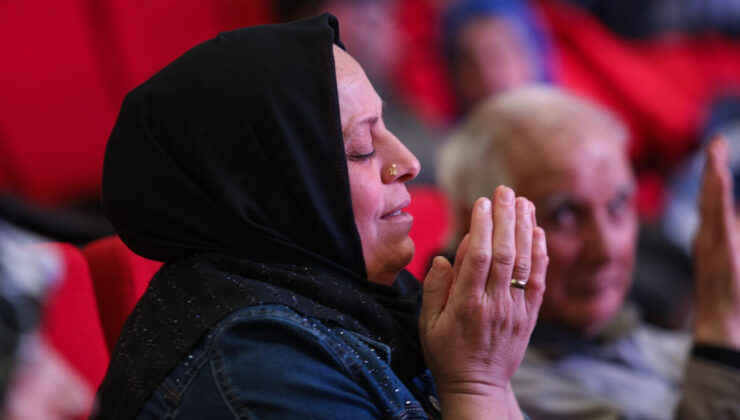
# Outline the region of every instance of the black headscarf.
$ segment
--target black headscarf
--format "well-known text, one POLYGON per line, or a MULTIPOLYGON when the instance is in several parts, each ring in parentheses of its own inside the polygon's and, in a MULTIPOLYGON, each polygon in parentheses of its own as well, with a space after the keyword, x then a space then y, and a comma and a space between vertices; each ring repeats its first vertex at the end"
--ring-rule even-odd
POLYGON ((342 47, 335 17, 324 15, 287 24, 258 26, 225 33, 190 50, 126 96, 106 150, 103 179, 103 205, 118 234, 131 249, 145 257, 166 262, 126 322, 98 396, 101 418, 132 418, 162 379, 214 323, 234 310, 254 304, 283 303, 303 314, 343 326, 391 346, 393 371, 407 383, 424 369, 416 322, 419 283, 404 270, 391 288, 367 281, 360 239, 354 221, 340 119, 332 44, 342 47))

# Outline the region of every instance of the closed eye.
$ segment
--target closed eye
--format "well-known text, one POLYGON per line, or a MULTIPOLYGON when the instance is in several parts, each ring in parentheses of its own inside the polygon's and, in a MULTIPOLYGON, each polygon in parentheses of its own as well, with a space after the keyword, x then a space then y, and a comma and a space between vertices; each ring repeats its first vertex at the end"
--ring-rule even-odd
POLYGON ((372 158, 375 154, 375 150, 372 150, 371 152, 363 154, 356 154, 352 153, 347 155, 348 160, 357 161, 361 161, 372 158))

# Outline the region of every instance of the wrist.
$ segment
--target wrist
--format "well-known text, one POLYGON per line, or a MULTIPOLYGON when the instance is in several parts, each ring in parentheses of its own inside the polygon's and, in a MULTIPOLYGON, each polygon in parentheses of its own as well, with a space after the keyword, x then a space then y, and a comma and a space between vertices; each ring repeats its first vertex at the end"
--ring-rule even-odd
POLYGON ((444 419, 473 419, 490 418, 503 419, 510 418, 510 399, 506 387, 492 386, 483 386, 480 384, 454 384, 456 386, 444 388, 439 391, 440 402, 444 419))
POLYGON ((500 383, 495 381, 475 380, 467 380, 463 381, 436 381, 436 387, 439 394, 477 396, 484 397, 492 395, 505 395, 510 388, 510 382, 506 382, 500 383))

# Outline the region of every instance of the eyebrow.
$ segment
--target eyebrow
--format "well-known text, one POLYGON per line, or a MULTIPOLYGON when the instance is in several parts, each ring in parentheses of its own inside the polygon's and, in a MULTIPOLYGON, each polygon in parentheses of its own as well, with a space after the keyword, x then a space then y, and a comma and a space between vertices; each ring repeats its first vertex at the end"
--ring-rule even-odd
MULTIPOLYGON (((573 203, 577 204, 582 201, 580 197, 574 196, 568 193, 557 192, 549 195, 543 200, 542 207, 545 208, 552 208, 560 206, 567 203, 573 203)), ((622 185, 615 190, 615 194, 618 195, 633 196, 636 192, 636 185, 633 181, 622 185)))
POLYGON ((545 209, 550 209, 559 207, 566 203, 577 202, 577 199, 567 194, 563 193, 555 193, 547 196, 543 201, 541 206, 545 209))

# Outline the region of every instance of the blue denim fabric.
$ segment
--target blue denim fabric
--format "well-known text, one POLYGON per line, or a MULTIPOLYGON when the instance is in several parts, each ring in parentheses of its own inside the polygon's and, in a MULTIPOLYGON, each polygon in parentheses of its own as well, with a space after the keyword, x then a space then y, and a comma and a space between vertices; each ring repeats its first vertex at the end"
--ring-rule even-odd
POLYGON ((413 387, 406 387, 390 369, 390 351, 387 346, 356 333, 306 317, 283 305, 262 305, 244 308, 233 313, 214 326, 192 351, 172 370, 150 397, 138 415, 138 419, 218 419, 223 418, 294 419, 424 419, 440 417, 436 393, 431 375, 427 372, 415 379, 413 387))

